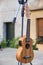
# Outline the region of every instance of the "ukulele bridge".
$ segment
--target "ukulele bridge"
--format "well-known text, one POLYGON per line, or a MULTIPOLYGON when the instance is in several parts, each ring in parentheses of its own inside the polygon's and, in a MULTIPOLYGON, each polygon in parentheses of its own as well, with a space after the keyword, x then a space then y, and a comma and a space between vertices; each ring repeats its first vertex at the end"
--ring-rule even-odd
POLYGON ((31 58, 31 56, 25 56, 22 58, 27 59, 31 58))

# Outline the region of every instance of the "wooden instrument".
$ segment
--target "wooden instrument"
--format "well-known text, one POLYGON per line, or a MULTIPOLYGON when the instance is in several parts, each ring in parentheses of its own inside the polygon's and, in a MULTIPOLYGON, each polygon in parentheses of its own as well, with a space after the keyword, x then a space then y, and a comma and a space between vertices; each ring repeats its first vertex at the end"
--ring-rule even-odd
POLYGON ((30 16, 28 15, 29 13, 28 11, 27 13, 28 7, 26 4, 26 15, 28 19, 27 18, 27 27, 26 36, 23 36, 23 37, 19 39, 19 47, 16 54, 16 59, 20 62, 25 63, 29 63, 33 60, 34 56, 33 50, 32 47, 33 40, 30 38, 30 19, 28 17, 30 16))

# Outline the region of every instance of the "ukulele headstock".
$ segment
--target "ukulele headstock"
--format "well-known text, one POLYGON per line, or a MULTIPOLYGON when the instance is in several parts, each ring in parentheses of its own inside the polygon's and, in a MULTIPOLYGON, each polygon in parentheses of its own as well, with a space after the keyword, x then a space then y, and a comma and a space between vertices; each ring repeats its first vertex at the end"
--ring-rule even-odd
POLYGON ((25 14, 27 19, 31 18, 30 17, 30 13, 31 15, 30 10, 30 9, 27 3, 26 5, 25 3, 24 8, 24 14, 25 14))

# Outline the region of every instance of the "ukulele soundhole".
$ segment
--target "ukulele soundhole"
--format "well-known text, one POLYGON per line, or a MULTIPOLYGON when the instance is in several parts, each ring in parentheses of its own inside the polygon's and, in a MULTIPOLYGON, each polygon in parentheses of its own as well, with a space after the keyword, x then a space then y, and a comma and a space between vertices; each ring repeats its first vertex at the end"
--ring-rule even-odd
POLYGON ((25 47, 27 49, 29 49, 30 45, 31 44, 26 44, 25 47))

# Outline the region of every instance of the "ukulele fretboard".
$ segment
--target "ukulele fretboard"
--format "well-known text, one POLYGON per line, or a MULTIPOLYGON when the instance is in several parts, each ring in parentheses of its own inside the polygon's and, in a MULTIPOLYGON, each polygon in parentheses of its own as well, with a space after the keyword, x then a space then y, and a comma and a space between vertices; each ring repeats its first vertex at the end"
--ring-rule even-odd
POLYGON ((29 42, 30 40, 30 19, 28 19, 27 22, 27 26, 26 37, 26 42, 29 42))

